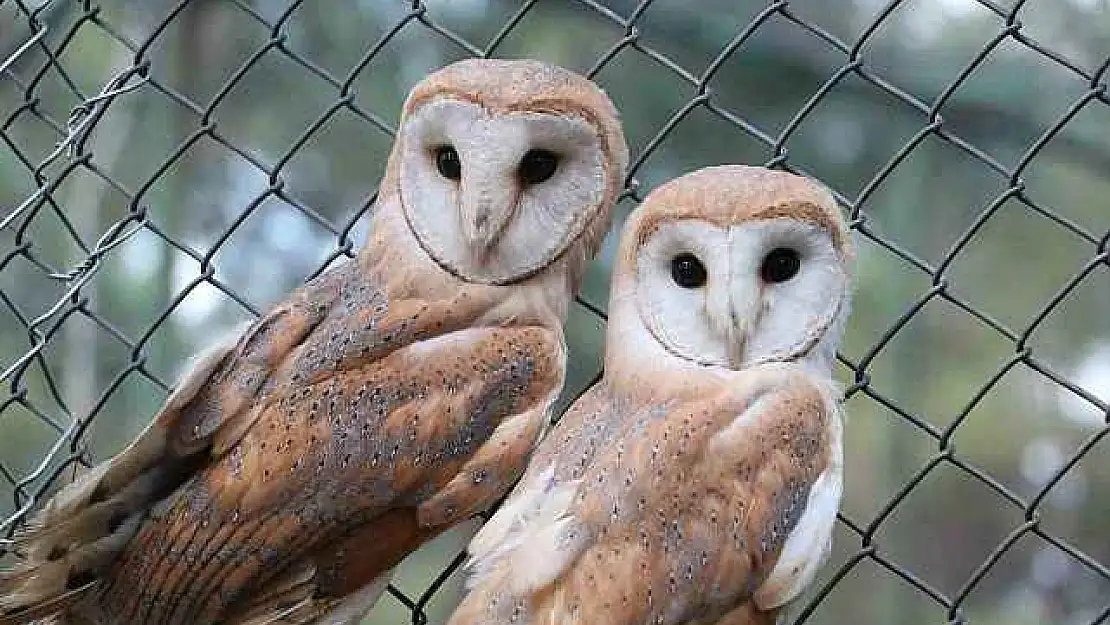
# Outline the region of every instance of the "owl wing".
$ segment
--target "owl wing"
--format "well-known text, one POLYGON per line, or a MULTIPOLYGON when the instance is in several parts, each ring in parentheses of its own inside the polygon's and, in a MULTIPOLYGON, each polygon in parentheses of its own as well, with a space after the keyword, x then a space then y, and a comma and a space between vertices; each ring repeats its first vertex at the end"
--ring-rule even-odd
POLYGON ((307 569, 269 585, 267 594, 262 596, 241 614, 226 621, 227 625, 359 625, 388 587, 391 575, 387 572, 357 590, 343 597, 319 596, 314 592, 314 585, 311 580, 314 569, 307 569))
POLYGON ((148 509, 197 475, 218 463, 291 388, 306 388, 343 373, 382 360, 407 347, 468 327, 488 303, 463 291, 453 300, 433 302, 412 299, 391 301, 362 274, 363 270, 353 260, 319 277, 293 293, 247 329, 202 354, 182 378, 152 422, 123 452, 95 467, 56 494, 17 537, 17 548, 24 560, 14 568, 0 573, 0 619, 26 620, 23 616, 51 604, 63 608, 82 599, 97 577, 125 549, 138 530, 148 509))
POLYGON ((357 270, 351 262, 296 290, 256 322, 228 336, 197 356, 148 426, 122 452, 92 468, 54 494, 15 537, 15 549, 23 558, 15 568, 0 572, 0 624, 14 611, 22 612, 12 622, 24 622, 34 607, 54 609, 76 602, 92 584, 87 572, 105 567, 135 533, 142 515, 136 515, 179 484, 181 476, 205 461, 197 456, 222 454, 228 443, 248 429, 259 411, 251 409, 264 381, 294 348, 324 320, 343 283, 357 270), (219 449, 213 449, 218 438, 224 441, 219 449))
POLYGON ((564 361, 559 332, 537 327, 470 328, 410 343, 385 357, 311 378, 314 384, 291 388, 265 407, 253 426, 230 451, 157 505, 114 566, 112 578, 98 600, 109 614, 134 622, 182 619, 186 622, 238 621, 240 614, 290 623, 337 606, 383 576, 412 550, 450 525, 492 504, 520 474, 562 382, 564 361))
MULTIPOLYGON (((810 582, 827 553, 841 491, 840 424, 833 392, 802 373, 757 375, 746 383, 695 400, 635 408, 612 406, 609 411, 622 425, 595 453, 574 484, 574 493, 558 497, 565 507, 523 519, 509 548, 488 564, 450 623, 454 625, 498 624, 513 614, 528 614, 528 624, 591 623, 610 625, 648 622, 667 624, 756 622, 792 599, 810 582)), ((544 442, 561 439, 558 427, 544 442)))
MULTIPOLYGON (((553 430, 540 444, 532 456, 525 473, 511 494, 497 511, 474 536, 468 546, 469 558, 464 567, 469 585, 482 579, 500 566, 503 559, 514 553, 539 525, 564 515, 578 491, 583 471, 591 464, 600 444, 611 436, 614 429, 620 422, 607 384, 602 380, 588 389, 561 417, 553 430)), ((551 561, 537 562, 527 570, 533 572, 551 561)))

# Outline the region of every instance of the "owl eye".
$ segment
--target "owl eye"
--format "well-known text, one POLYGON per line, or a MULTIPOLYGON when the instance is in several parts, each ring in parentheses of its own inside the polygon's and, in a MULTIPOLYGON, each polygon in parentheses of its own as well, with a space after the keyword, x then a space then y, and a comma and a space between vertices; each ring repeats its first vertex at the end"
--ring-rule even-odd
POLYGON ((795 249, 779 247, 771 250, 765 257, 762 263, 760 271, 762 279, 769 283, 779 283, 788 281, 798 273, 801 263, 799 254, 795 249))
POLYGON ((693 253, 682 253, 675 256, 671 262, 671 272, 674 282, 682 288, 691 289, 703 286, 707 280, 707 272, 701 261, 693 253))
POLYGON ((542 149, 534 149, 528 151, 521 160, 519 168, 519 175, 522 182, 529 185, 539 184, 551 178, 557 169, 558 157, 555 153, 542 149))
POLYGON ((459 180, 461 177, 461 162, 458 154, 454 147, 449 145, 436 148, 434 158, 437 170, 444 177, 451 180, 459 180))

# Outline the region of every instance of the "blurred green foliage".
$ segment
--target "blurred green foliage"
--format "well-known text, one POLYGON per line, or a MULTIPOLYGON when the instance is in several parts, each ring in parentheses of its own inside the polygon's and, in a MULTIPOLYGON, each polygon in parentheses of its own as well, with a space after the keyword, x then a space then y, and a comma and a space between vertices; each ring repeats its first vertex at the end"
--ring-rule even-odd
MULTIPOLYGON (((626 0, 597 5, 552 0, 535 2, 495 49, 496 56, 540 58, 585 72, 626 36, 636 36, 595 74, 622 112, 634 159, 659 140, 635 173, 640 193, 693 168, 725 162, 764 163, 779 157, 824 181, 857 209, 869 236, 858 235, 857 297, 842 353, 851 364, 864 360, 866 389, 847 400, 845 515, 863 529, 882 516, 867 541, 842 525, 818 588, 864 549, 878 554, 850 568, 808 623, 948 623, 946 610, 882 564, 894 563, 948 598, 955 598, 1005 538, 1027 521, 1022 511, 960 465, 1031 501, 1087 442, 1105 435, 1110 388, 1110 264, 1099 263, 1035 326, 1046 303, 1082 272, 1110 231, 1110 107, 1105 102, 1106 76, 1096 75, 1103 99, 1092 99, 1090 81, 1012 36, 1003 39, 957 84, 962 71, 1002 34, 1006 21, 976 0, 794 2, 770 15, 725 58, 705 86, 709 104, 747 123, 751 133, 701 105, 681 114, 699 91, 657 58, 665 58, 698 77, 768 4, 749 0, 647 2, 630 32, 605 13, 626 19, 636 7, 626 0), (863 69, 935 111, 919 110, 852 73, 830 83, 850 58, 819 34, 855 44, 863 69), (1017 166, 1026 203, 1012 196, 1010 175, 926 129, 933 122, 1010 172, 1017 166), (946 449, 912 419, 942 431, 957 423, 946 449), (890 510, 886 504, 927 467, 934 468, 890 510), (1103 401, 1103 409, 1065 388, 1064 381, 1103 401), (903 327, 898 320, 920 301, 927 301, 903 327), (899 151, 923 135, 885 176, 899 151), (915 263, 945 270, 936 278, 915 263)), ((37 360, 0 396, 0 469, 17 479, 35 468, 65 425, 95 409, 97 416, 83 440, 94 460, 117 452, 150 418, 188 356, 297 286, 348 241, 361 244, 367 208, 392 139, 366 117, 336 105, 344 81, 355 106, 393 126, 406 91, 427 72, 470 53, 413 18, 404 2, 189 2, 106 0, 46 5, 39 14, 55 60, 33 45, 0 78, 0 212, 9 216, 40 188, 50 186, 49 202, 33 202, 0 233, 0 368, 9 369, 31 347, 26 326, 66 294, 67 283, 45 275, 82 264, 96 239, 140 205, 147 208, 149 226, 108 253, 73 305, 45 319, 42 330, 57 328, 37 360), (62 137, 70 110, 132 64, 138 46, 154 81, 116 99, 92 129, 81 153, 38 167, 62 137), (199 280, 211 261, 212 281, 199 280)), ((1110 580, 1095 571, 1110 564, 1110 443, 1098 440, 1047 493, 1036 510, 1039 528, 1095 561, 1090 567, 1034 534, 1023 534, 972 588, 961 605, 969 623, 987 624, 1092 623, 1107 609, 1110 580)), ((1021 5, 1019 33, 1091 76, 1110 56, 1110 7, 1105 0, 1045 0, 1021 5)), ((428 1, 426 19, 483 48, 521 7, 499 0, 428 1)), ((567 320, 572 367, 563 405, 587 385, 601 365, 604 323, 578 305, 567 320)), ((467 541, 468 529, 458 528, 413 555, 397 572, 396 586, 417 598, 467 541)), ((18 3, 0 2, 0 59, 6 58, 34 32, 18 3)), ((585 280, 584 298, 604 308, 616 232, 585 280)), ((430 623, 443 623, 462 587, 456 571, 426 606, 430 623)), ((411 610, 386 597, 367 622, 408 623, 411 610)), ((9 514, 23 501, 0 479, 0 513, 9 514)), ((845 365, 837 375, 849 385, 857 374, 845 365)), ((634 203, 623 202, 614 229, 634 203)))

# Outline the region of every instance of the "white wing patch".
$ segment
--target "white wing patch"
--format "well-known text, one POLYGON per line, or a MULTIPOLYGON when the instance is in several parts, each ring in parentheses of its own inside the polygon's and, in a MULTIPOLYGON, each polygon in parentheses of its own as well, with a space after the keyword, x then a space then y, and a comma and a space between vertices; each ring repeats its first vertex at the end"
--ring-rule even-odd
POLYGON ((507 575, 517 593, 529 592, 545 586, 558 577, 578 554, 585 537, 583 532, 575 530, 576 523, 568 513, 579 489, 580 479, 558 484, 554 478, 555 468, 553 463, 516 492, 513 496, 472 539, 468 549, 471 555, 466 567, 469 571, 468 587, 472 587, 483 580, 495 567, 500 566, 507 575))
POLYGON ((770 610, 781 606, 793 600, 810 584, 829 553, 833 531, 842 493, 843 455, 841 444, 842 425, 839 410, 830 410, 829 422, 830 464, 812 485, 808 495, 805 510, 794 529, 787 538, 776 564, 769 576, 753 595, 754 602, 761 610, 770 610))
POLYGON ((526 521, 537 514, 543 503, 544 496, 554 481, 555 465, 553 463, 531 479, 525 478, 511 496, 501 507, 480 529, 472 539, 468 547, 470 558, 464 567, 476 571, 488 568, 487 564, 497 560, 503 554, 510 539, 515 539, 514 543, 519 542, 526 521))

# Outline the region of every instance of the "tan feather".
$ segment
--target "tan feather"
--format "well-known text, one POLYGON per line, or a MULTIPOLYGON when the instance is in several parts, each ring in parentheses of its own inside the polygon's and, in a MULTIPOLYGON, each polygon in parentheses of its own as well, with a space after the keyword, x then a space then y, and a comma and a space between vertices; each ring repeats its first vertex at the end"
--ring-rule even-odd
MULTIPOLYGON (((89 472, 50 500, 19 540, 29 559, 13 570, 0 572, 0 618, 16 622, 48 615, 79 625, 114 623, 351 622, 371 607, 388 580, 388 572, 412 550, 468 515, 490 507, 521 473, 563 384, 566 363, 561 326, 586 264, 597 250, 622 183, 628 154, 613 105, 591 82, 568 71, 533 62, 468 61, 433 74, 415 88, 402 113, 402 127, 380 189, 368 240, 357 259, 340 264, 292 293, 244 331, 199 356, 149 426, 120 454, 89 472), (580 156, 582 177, 553 183, 545 192, 561 215, 559 243, 548 252, 504 238, 505 251, 481 249, 465 278, 443 261, 442 245, 459 247, 457 221, 435 212, 433 237, 418 237, 412 219, 425 206, 406 204, 406 199, 437 200, 449 193, 408 186, 400 172, 427 166, 426 149, 418 145, 417 158, 405 156, 423 137, 404 134, 422 99, 441 97, 484 105, 521 139, 520 123, 543 123, 586 135, 596 151, 580 156)), ((538 231, 548 205, 511 207, 516 236, 550 235, 555 225, 538 231)))
POLYGON ((97 581, 90 581, 80 587, 53 595, 32 605, 9 614, 0 614, 0 625, 19 625, 27 623, 37 623, 41 625, 48 625, 59 622, 55 616, 85 599, 97 586, 97 581))
POLYGON ((523 478, 504 506, 471 541, 466 595, 448 625, 640 625, 771 625, 812 579, 826 554, 841 492, 840 415, 829 369, 847 306, 829 306, 821 298, 847 298, 844 263, 851 257, 842 221, 828 194, 801 178, 757 168, 718 167, 682 177, 655 190, 626 222, 613 279, 604 377, 569 409, 536 451, 523 478), (761 254, 795 245, 803 248, 794 275, 800 275, 801 296, 783 287, 765 298, 763 291, 794 276, 764 278, 761 254), (741 368, 768 318, 776 314, 774 299, 801 302, 770 327, 789 336, 764 343, 771 357, 741 368), (719 342, 740 356, 720 363, 701 359, 689 346, 716 348, 719 342), (674 314, 653 325, 660 307, 671 307, 674 314), (702 264, 701 274, 683 274, 690 262, 702 264), (803 263, 827 263, 810 271, 803 263))

